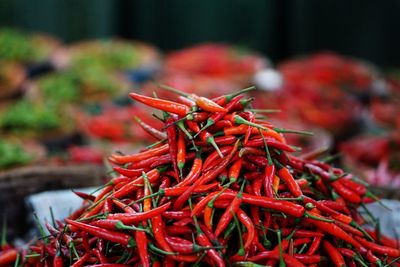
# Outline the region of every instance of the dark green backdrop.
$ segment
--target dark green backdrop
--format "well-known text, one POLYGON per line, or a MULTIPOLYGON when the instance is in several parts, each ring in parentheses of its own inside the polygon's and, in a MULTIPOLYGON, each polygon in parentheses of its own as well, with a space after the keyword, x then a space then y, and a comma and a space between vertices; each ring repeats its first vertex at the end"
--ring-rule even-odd
POLYGON ((276 61, 298 54, 328 49, 355 56, 363 57, 383 66, 398 66, 400 61, 400 1, 396 0, 375 1, 371 0, 324 0, 294 0, 290 1, 266 0, 128 0, 0 0, 0 25, 16 26, 24 29, 49 32, 68 42, 87 38, 119 36, 144 40, 152 43, 164 50, 178 49, 191 44, 207 41, 221 41, 239 44, 265 53, 276 61))

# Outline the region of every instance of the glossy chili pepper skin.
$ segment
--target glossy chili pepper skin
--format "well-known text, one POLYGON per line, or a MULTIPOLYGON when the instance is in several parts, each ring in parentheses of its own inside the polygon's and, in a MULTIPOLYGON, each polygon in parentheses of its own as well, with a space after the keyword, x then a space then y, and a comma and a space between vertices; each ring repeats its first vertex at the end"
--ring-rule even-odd
POLYGON ((325 240, 323 242, 322 240, 322 245, 336 267, 342 267, 346 266, 345 260, 344 259, 340 252, 329 242, 325 240))
POLYGON ((166 100, 158 99, 145 96, 134 93, 130 93, 129 96, 137 101, 138 101, 149 106, 168 112, 183 116, 190 112, 190 108, 185 105, 166 100))
POLYGON ((103 238, 112 242, 120 243, 122 245, 128 246, 126 245, 128 245, 131 238, 129 235, 123 234, 119 232, 115 231, 108 230, 93 226, 79 222, 66 219, 66 222, 71 225, 74 226, 91 234, 98 237, 103 238))

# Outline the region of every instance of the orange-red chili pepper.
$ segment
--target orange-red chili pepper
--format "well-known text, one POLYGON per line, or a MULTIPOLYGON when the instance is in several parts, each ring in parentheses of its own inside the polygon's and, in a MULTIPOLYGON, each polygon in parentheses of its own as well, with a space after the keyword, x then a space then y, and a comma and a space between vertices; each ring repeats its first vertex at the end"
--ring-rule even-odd
POLYGON ((129 96, 137 101, 149 106, 168 112, 176 114, 180 116, 186 116, 186 114, 190 112, 190 108, 188 106, 174 102, 166 100, 155 98, 145 96, 134 93, 130 93, 129 96))
POLYGON ((135 162, 147 159, 151 157, 162 155, 168 152, 169 150, 169 146, 168 144, 164 144, 164 145, 154 148, 135 154, 127 155, 123 155, 113 154, 110 158, 110 160, 119 164, 123 164, 128 163, 135 162))
POLYGON ((303 195, 302 191, 300 187, 293 177, 290 172, 286 167, 283 167, 279 169, 277 173, 280 178, 285 182, 288 187, 289 190, 294 197, 299 197, 303 195))

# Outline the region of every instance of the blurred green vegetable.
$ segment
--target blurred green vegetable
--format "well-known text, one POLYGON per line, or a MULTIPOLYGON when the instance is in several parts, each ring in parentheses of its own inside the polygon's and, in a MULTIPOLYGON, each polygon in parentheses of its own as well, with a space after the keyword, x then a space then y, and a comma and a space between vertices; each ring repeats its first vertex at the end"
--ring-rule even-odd
POLYGON ((4 130, 19 131, 31 130, 40 131, 44 131, 58 128, 61 126, 60 117, 56 115, 56 110, 54 106, 48 103, 40 104, 35 104, 29 101, 25 100, 21 100, 12 106, 6 111, 0 115, 0 125, 4 130))
POLYGON ((46 101, 53 101, 57 103, 73 102, 78 100, 80 94, 78 86, 78 81, 79 77, 75 73, 71 72, 65 72, 61 73, 56 73, 48 75, 44 77, 39 80, 39 86, 42 94, 46 101))
POLYGON ((102 68, 105 70, 119 70, 130 69, 136 67, 139 62, 138 58, 138 54, 137 47, 133 44, 127 42, 119 41, 104 41, 100 42, 93 42, 85 43, 80 47, 76 51, 73 57, 72 64, 73 68, 85 69, 96 68, 102 68))
POLYGON ((28 163, 33 159, 32 155, 28 154, 21 146, 4 141, 0 140, 0 155, 2 155, 0 158, 0 168, 5 168, 17 165, 22 165, 28 163))

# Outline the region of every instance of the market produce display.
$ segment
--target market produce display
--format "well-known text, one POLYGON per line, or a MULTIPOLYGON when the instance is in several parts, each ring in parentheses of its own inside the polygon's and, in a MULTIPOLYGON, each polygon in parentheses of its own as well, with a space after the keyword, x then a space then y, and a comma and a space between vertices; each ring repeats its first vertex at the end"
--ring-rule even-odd
POLYGON ((210 99, 194 94, 182 94, 174 101, 130 93, 130 97, 141 103, 161 111, 162 115, 155 115, 163 124, 162 128, 157 129, 145 124, 140 124, 148 133, 159 141, 135 153, 115 153, 110 156, 116 175, 104 185, 96 196, 77 192, 84 201, 83 206, 63 221, 45 224, 50 234, 30 243, 27 249, 14 248, 3 243, 0 255, 0 266, 38 266, 115 266, 297 266, 397 266, 400 253, 397 240, 380 235, 379 228, 371 230, 364 229, 363 224, 374 219, 360 213, 358 209, 377 198, 353 175, 317 159, 311 153, 306 157, 297 157, 292 154, 297 149, 287 143, 284 134, 310 134, 277 127, 264 119, 261 110, 256 113, 251 108, 252 99, 243 95, 248 89, 210 99))
POLYGON ((278 108, 282 109, 281 117, 286 120, 299 120, 305 123, 325 129, 335 136, 342 138, 355 133, 360 130, 360 115, 364 102, 373 94, 373 83, 378 75, 376 70, 368 64, 359 60, 348 58, 334 53, 327 52, 323 53, 317 53, 307 56, 291 59, 283 62, 278 65, 278 70, 281 74, 283 78, 283 84, 280 89, 269 93, 266 92, 257 94, 257 101, 256 105, 262 106, 269 98, 273 108, 278 108))

